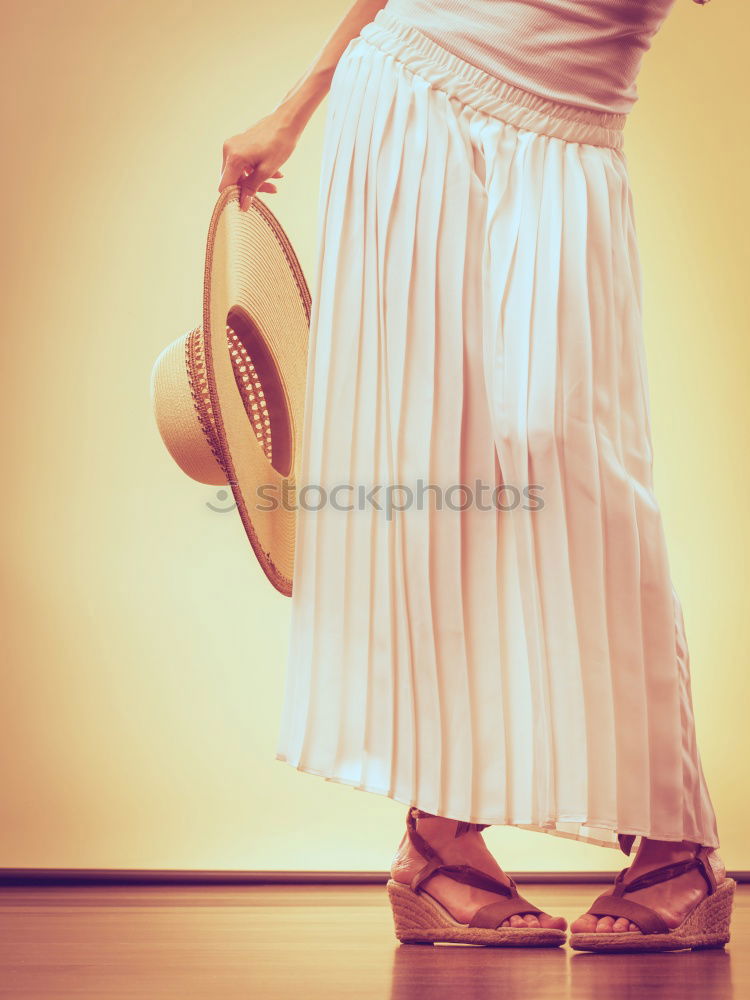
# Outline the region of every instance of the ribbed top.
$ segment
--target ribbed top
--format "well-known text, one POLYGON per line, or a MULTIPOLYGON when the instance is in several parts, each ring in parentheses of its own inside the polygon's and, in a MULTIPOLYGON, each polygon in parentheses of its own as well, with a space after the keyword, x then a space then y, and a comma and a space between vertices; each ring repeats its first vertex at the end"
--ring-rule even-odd
POLYGON ((643 56, 676 0, 389 0, 383 8, 462 59, 515 86, 556 101, 590 109, 626 114, 638 99, 636 80, 643 56))

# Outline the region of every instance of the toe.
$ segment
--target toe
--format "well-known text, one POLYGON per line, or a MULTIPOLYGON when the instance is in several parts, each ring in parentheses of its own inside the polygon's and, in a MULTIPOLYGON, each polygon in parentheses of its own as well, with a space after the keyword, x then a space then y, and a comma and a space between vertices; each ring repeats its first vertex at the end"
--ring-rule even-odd
MULTIPOLYGON (((639 926, 625 918, 615 918, 610 916, 598 917, 592 914, 586 913, 574 921, 570 928, 572 933, 590 933, 596 931, 608 933, 630 931, 640 931, 639 926)), ((560 929, 565 929, 566 925, 560 929)))
POLYGON ((595 915, 586 913, 574 921, 571 927, 571 933, 590 933, 596 930, 598 919, 595 915))
POLYGON ((514 915, 502 921, 500 928, 515 927, 541 927, 562 930, 567 930, 567 920, 563 917, 553 917, 545 912, 539 915, 533 914, 514 915))

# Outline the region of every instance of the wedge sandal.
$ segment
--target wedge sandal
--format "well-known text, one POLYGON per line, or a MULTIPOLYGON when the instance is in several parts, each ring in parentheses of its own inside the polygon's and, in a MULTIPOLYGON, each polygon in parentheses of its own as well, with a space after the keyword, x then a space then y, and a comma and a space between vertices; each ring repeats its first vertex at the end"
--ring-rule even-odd
MULTIPOLYGON (((538 916, 544 912, 519 895, 514 881, 508 886, 486 873, 467 864, 447 865, 438 853, 416 830, 416 819, 433 815, 411 806, 407 815, 407 832, 413 846, 426 862, 407 885, 391 878, 386 885, 393 914, 396 936, 402 943, 411 944, 461 943, 465 944, 520 947, 552 947, 564 944, 567 935, 563 930, 539 927, 499 927, 502 922, 515 914, 530 913, 538 916), (469 923, 461 923, 422 886, 426 880, 439 872, 462 883, 498 893, 506 898, 485 905, 476 912, 469 923)), ((456 836, 472 830, 483 830, 489 825, 458 822, 456 836)))
MULTIPOLYGON (((625 952, 667 951, 682 949, 699 949, 722 948, 730 939, 730 923, 736 882, 727 876, 718 884, 709 860, 710 847, 700 846, 692 858, 659 867, 625 883, 624 877, 629 868, 622 869, 615 879, 613 892, 599 895, 587 912, 597 916, 625 917, 639 926, 640 931, 608 932, 575 932, 568 937, 571 948, 584 951, 625 952), (694 868, 702 873, 708 885, 708 895, 702 899, 677 927, 670 929, 660 915, 650 907, 626 898, 624 894, 672 879, 694 868)), ((620 837, 620 844, 625 853, 629 854, 633 838, 629 835, 620 837)))

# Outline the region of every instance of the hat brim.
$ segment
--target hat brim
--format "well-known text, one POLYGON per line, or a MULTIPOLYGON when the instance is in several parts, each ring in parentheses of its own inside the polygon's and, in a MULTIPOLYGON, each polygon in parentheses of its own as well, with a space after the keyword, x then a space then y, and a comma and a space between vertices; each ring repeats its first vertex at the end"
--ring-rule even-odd
POLYGON ((264 202, 255 195, 246 213, 239 209, 239 186, 225 188, 215 205, 209 225, 205 259, 203 317, 207 384, 215 422, 217 441, 240 517, 256 557, 275 588, 287 596, 292 595, 296 518, 296 490, 303 419, 311 297, 302 269, 282 226, 264 202), (248 417, 248 412, 237 384, 234 359, 226 341, 228 325, 254 340, 249 352, 257 366, 264 366, 264 380, 274 446, 271 462, 248 417))

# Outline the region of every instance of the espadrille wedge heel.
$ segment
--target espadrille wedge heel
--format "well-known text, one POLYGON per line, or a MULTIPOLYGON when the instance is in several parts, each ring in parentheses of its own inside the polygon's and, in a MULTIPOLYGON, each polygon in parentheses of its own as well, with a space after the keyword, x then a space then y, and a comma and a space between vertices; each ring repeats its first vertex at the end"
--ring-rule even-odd
POLYGON ((722 948, 730 939, 730 925, 736 881, 726 876, 719 884, 709 860, 710 847, 700 846, 692 858, 659 867, 625 883, 624 877, 629 868, 622 869, 615 879, 613 892, 599 895, 587 912, 599 916, 625 917, 640 927, 641 931, 607 932, 575 932, 570 935, 569 942, 572 949, 590 951, 623 952, 667 951, 683 949, 699 949, 722 948), (678 927, 670 929, 660 915, 650 907, 625 898, 625 893, 630 892, 674 878, 694 868, 700 870, 708 885, 708 895, 699 902, 678 927))
MULTIPOLYGON (((391 878, 386 885, 393 914, 396 936, 402 943, 433 944, 440 942, 481 945, 527 947, 561 946, 566 940, 566 932, 560 929, 537 927, 499 927, 501 923, 514 914, 530 913, 538 915, 544 912, 519 895, 514 880, 508 886, 471 865, 448 865, 416 830, 416 819, 430 814, 411 806, 407 815, 407 831, 413 846, 426 859, 426 864, 417 872, 408 885, 391 878), (500 894, 506 898, 480 907, 469 923, 461 923, 422 886, 425 881, 436 873, 442 873, 460 882, 500 894)), ((460 822, 457 827, 456 836, 471 829, 482 830, 488 825, 460 822)))

